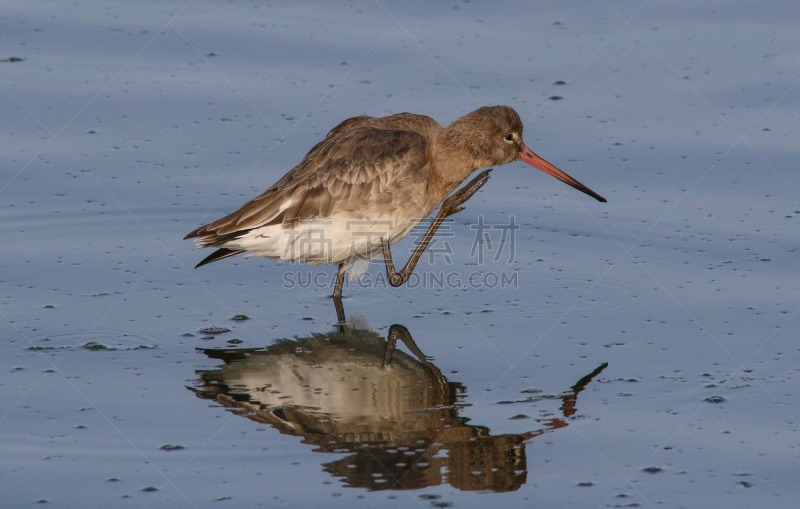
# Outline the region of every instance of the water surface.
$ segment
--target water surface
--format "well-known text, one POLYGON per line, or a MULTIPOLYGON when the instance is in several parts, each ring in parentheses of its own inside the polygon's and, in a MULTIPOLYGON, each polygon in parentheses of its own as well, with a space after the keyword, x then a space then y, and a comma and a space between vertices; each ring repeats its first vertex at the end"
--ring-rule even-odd
MULTIPOLYGON (((617 507, 793 507, 798 497, 798 351, 800 178, 797 173, 798 17, 794 3, 570 2, 541 6, 482 2, 297 4, 289 7, 247 2, 82 2, 20 2, 3 9, 0 73, 4 149, 0 161, 0 328, 5 339, 0 368, 1 505, 18 508, 46 500, 58 507, 330 506, 335 507, 617 507), (370 267, 371 283, 347 287, 343 305, 354 326, 338 329, 328 284, 335 270, 236 257, 194 271, 203 254, 181 239, 188 231, 231 211, 278 179, 331 127, 350 115, 415 111, 446 123, 484 104, 509 104, 521 112, 527 145, 610 200, 603 205, 517 162, 501 168, 443 231, 437 249, 418 266, 423 278, 413 288, 382 288, 380 262, 370 267), (519 225, 505 244, 500 236, 508 225, 519 225), (492 276, 514 283, 492 286, 492 276)), ((403 260, 413 247, 412 238, 395 246, 395 259, 403 260)))

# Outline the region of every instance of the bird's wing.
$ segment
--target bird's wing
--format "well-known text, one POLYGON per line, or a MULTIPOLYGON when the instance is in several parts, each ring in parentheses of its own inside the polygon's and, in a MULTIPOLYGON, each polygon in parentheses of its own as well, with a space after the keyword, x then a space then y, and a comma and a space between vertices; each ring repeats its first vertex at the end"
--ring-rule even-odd
POLYGON ((309 152, 300 163, 266 191, 231 214, 191 232, 185 238, 198 238, 202 246, 219 246, 256 228, 281 223, 288 225, 298 221, 328 218, 337 210, 357 210, 368 201, 391 201, 391 195, 385 192, 392 183, 405 178, 418 179, 418 174, 426 165, 429 159, 429 148, 425 137, 413 131, 382 129, 375 127, 361 117, 355 117, 340 124, 309 152), (344 125, 350 121, 354 125, 344 125))

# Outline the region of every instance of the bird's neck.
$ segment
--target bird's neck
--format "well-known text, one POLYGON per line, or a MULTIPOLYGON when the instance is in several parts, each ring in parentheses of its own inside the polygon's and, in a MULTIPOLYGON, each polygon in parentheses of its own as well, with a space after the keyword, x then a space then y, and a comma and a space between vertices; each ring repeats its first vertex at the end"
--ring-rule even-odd
POLYGON ((436 177, 448 193, 452 191, 472 173, 476 170, 491 165, 491 161, 481 159, 476 157, 476 147, 471 146, 468 139, 445 129, 438 138, 436 145, 435 159, 436 177))

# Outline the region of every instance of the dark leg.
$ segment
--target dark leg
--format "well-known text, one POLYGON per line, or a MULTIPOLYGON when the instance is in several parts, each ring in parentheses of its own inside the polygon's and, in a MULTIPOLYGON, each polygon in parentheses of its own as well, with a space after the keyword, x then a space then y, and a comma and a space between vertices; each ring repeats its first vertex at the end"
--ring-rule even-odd
POLYGON ((390 285, 394 287, 400 286, 406 282, 433 236, 445 218, 462 210, 461 205, 471 197, 488 181, 490 169, 482 172, 465 186, 447 198, 443 203, 433 222, 401 271, 396 271, 392 258, 390 247, 387 239, 383 238, 383 249, 387 274, 390 285))
POLYGON ((333 296, 334 299, 341 298, 342 294, 342 289, 345 276, 345 264, 341 263, 338 268, 338 272, 337 274, 333 296))
POLYGON ((334 291, 332 296, 337 314, 338 326, 342 326, 346 324, 346 319, 341 298, 342 294, 342 290, 345 274, 345 263, 340 264, 338 269, 334 291))
POLYGON ((387 337, 387 348, 382 367, 387 368, 391 367, 392 358, 398 338, 405 343, 405 344, 414 355, 435 378, 439 386, 440 393, 443 397, 447 392, 447 381, 436 366, 432 363, 433 358, 423 354, 413 339, 409 331, 402 325, 395 324, 390 327, 387 337))
POLYGON ((333 298, 338 321, 337 326, 343 327, 342 326, 346 325, 346 319, 344 310, 341 298, 334 296, 333 298))
POLYGON ((407 328, 401 325, 395 324, 390 327, 387 337, 388 346, 384 361, 384 366, 390 364, 393 351, 394 351, 397 339, 403 341, 416 358, 422 362, 427 364, 433 360, 433 358, 425 355, 416 344, 407 328))

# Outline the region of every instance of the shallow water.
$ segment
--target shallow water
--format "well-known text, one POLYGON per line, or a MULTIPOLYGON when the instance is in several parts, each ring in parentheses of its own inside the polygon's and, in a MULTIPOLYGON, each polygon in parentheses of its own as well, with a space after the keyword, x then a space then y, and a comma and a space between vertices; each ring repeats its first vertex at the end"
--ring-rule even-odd
MULTIPOLYGON (((300 4, 291 7, 239 2, 18 2, 3 9, 0 84, 4 146, 0 169, 0 328, 6 341, 0 363, 0 503, 11 508, 47 501, 58 507, 332 506, 337 507, 529 507, 793 507, 800 493, 798 482, 798 350, 800 178, 797 172, 799 18, 793 3, 567 2, 545 6, 480 2, 300 4), (334 270, 235 257, 193 271, 204 254, 180 239, 189 231, 232 210, 279 178, 332 126, 349 115, 416 111, 446 123, 482 104, 512 104, 524 118, 527 145, 610 200, 603 205, 517 162, 494 171, 489 182, 446 227, 412 288, 388 289, 381 284, 381 262, 345 290, 344 307, 354 326, 337 330, 329 286, 334 270), (503 226, 515 224, 513 243, 502 243, 503 226)), ((411 238, 394 247, 400 261, 412 248, 411 238)))

